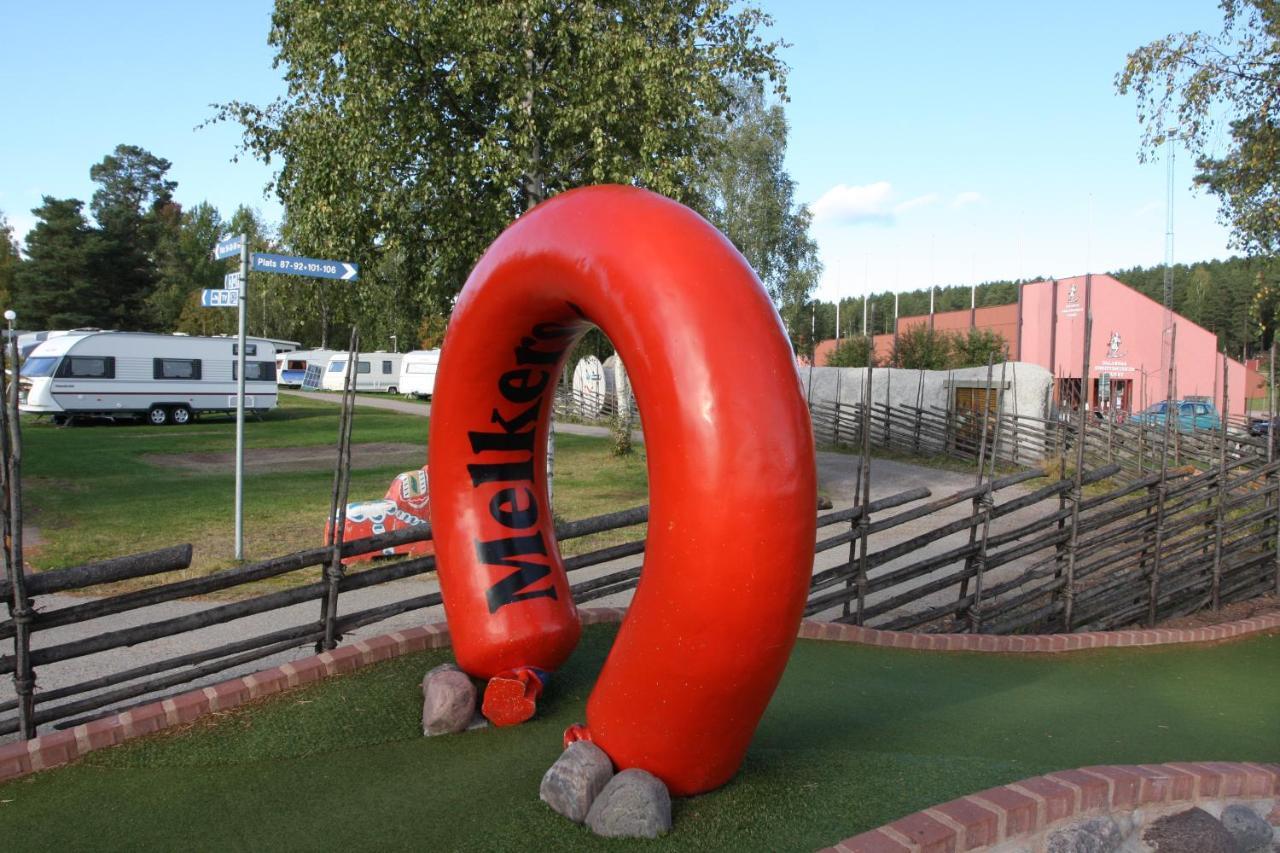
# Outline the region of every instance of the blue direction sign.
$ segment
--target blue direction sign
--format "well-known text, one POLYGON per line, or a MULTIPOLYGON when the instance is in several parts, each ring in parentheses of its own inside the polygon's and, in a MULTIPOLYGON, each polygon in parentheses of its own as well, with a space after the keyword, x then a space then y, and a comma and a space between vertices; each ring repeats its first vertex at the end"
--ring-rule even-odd
POLYGON ((203 307, 237 307, 240 293, 239 289, 203 289, 201 302, 203 307))
POLYGON ((245 240, 244 234, 229 236, 216 244, 213 253, 214 260, 221 260, 240 255, 243 248, 245 240))
POLYGON ((224 289, 238 289, 241 287, 243 279, 239 271, 224 275, 224 289))
POLYGON ((263 253, 253 253, 252 258, 252 269, 256 271, 349 281, 358 280, 358 265, 347 262, 263 253))

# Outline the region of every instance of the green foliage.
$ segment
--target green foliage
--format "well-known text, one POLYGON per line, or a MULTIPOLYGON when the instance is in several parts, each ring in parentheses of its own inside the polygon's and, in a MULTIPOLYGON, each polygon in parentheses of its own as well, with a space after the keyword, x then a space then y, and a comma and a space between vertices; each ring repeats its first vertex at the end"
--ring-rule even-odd
MULTIPOLYGON (((720 143, 698 178, 697 186, 705 216, 730 239, 750 264, 785 317, 800 318, 821 272, 816 243, 809 235, 811 213, 794 201, 794 182, 783 166, 789 129, 781 103, 766 104, 762 87, 738 79, 733 86, 736 101, 730 114, 708 120, 720 143)), ((794 346, 804 339, 797 325, 788 324, 794 346)))
POLYGON ((101 234, 89 225, 82 212, 83 202, 75 199, 56 199, 45 195, 42 206, 33 210, 39 220, 26 239, 27 260, 18 266, 15 275, 15 303, 21 327, 32 329, 63 328, 109 325, 111 310, 110 296, 101 285, 105 254, 101 234))
POLYGON ((6 310, 14 307, 14 287, 17 271, 22 262, 18 244, 14 236, 13 231, 4 214, 0 210, 0 310, 6 310))
POLYGON ((1218 36, 1202 32, 1169 34, 1133 51, 1115 81, 1118 93, 1136 95, 1138 120, 1143 126, 1140 157, 1150 160, 1169 138, 1184 144, 1196 158, 1195 182, 1220 198, 1220 219, 1232 228, 1235 245, 1251 254, 1275 254, 1280 248, 1280 86, 1280 4, 1274 0, 1220 0, 1225 22, 1218 36))
POLYGON ((613 182, 643 186, 685 202, 695 202, 694 177, 715 143, 707 118, 723 114, 734 101, 729 79, 773 80, 780 88, 784 71, 775 43, 759 35, 771 19, 751 7, 735 10, 729 0, 709 0, 700 4, 586 3, 563 0, 447 0, 413 5, 381 0, 316 5, 308 0, 277 0, 269 38, 288 85, 287 96, 265 107, 237 102, 222 105, 215 119, 241 123, 247 152, 280 165, 273 185, 287 212, 283 236, 299 252, 323 248, 376 270, 383 256, 399 253, 400 289, 424 310, 446 310, 479 255, 498 233, 533 203, 574 186, 613 182))
POLYGON ((437 349, 442 346, 447 328, 448 318, 440 313, 432 313, 425 316, 419 325, 418 334, 418 344, 423 349, 437 349))
POLYGON ((858 367, 875 366, 873 339, 869 336, 858 335, 840 339, 833 351, 826 357, 826 366, 841 367, 858 367))
POLYGON ((1008 343, 1000 333, 989 330, 974 328, 964 333, 952 333, 950 367, 958 368, 987 365, 990 361, 1001 362, 1008 358, 1008 343))
POLYGON ((953 337, 947 333, 930 328, 926 323, 916 323, 901 331, 894 344, 892 366, 900 368, 934 370, 943 370, 952 366, 953 352, 953 337))

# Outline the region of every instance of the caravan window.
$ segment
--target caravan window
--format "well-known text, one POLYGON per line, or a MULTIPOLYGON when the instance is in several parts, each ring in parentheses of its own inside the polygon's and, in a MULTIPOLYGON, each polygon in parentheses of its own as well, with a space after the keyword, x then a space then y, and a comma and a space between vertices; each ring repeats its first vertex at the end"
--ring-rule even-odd
POLYGON ((115 375, 115 358, 111 357, 72 356, 64 358, 58 368, 56 375, 60 378, 113 379, 115 375))
POLYGON ((384 360, 382 363, 382 374, 392 374, 392 361, 388 360, 384 360))
POLYGON ((339 373, 345 371, 346 367, 346 361, 339 361, 335 360, 335 361, 330 362, 328 369, 329 372, 339 373))
POLYGON ((153 375, 154 379, 193 380, 199 380, 201 376, 201 359, 175 359, 155 358, 153 362, 153 375))
POLYGON ((29 358, 23 365, 19 374, 23 377, 46 377, 52 375, 58 360, 56 357, 37 357, 29 358))
POLYGON ((411 374, 430 374, 435 372, 435 364, 411 363, 406 368, 406 373, 411 374))
MULTIPOLYGON (((246 381, 276 381, 276 366, 273 362, 261 361, 246 361, 246 381)), ((232 361, 232 381, 238 380, 238 361, 232 361)))
POLYGON ((372 371, 370 362, 366 361, 359 361, 357 365, 357 374, 370 374, 372 371))
MULTIPOLYGON (((250 344, 246 344, 246 356, 256 356, 257 352, 256 344, 248 343, 250 344)), ((238 356, 239 345, 238 344, 233 344, 233 356, 238 356)))

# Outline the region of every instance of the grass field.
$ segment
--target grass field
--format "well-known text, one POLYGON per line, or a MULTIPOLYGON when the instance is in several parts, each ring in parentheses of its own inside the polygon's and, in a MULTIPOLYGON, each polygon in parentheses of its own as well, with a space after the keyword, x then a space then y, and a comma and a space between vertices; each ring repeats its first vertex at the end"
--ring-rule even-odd
MULTIPOLYGON (((1053 770, 1102 763, 1146 763, 1181 760, 1280 761, 1280 695, 1273 687, 1280 635, 1215 646, 1100 650, 1056 656, 937 654, 800 640, 738 777, 716 792, 675 802, 673 833, 660 843, 663 850, 811 850, 947 799, 1053 770)), ((614 634, 613 626, 588 627, 578 651, 551 682, 536 719, 520 727, 427 739, 420 736, 420 680, 424 670, 450 656, 445 649, 397 659, 198 722, 187 728, 92 754, 80 763, 0 786, 0 837, 16 850, 318 849, 519 850, 653 849, 653 842, 604 842, 555 815, 538 800, 538 780, 559 752, 562 729, 583 717, 584 703, 614 634)))
MULTIPOLYGON (((27 524, 38 528, 44 543, 30 551, 28 561, 38 569, 58 568, 189 541, 196 547, 192 574, 201 574, 233 563, 234 420, 210 418, 186 427, 159 428, 142 425, 100 425, 57 428, 46 422, 24 419, 24 495, 27 524), (182 467, 176 463, 193 454, 206 455, 204 466, 182 467)), ((335 404, 281 395, 281 406, 259 421, 246 423, 246 446, 250 458, 259 450, 260 466, 245 471, 245 552, 250 559, 259 559, 321 544, 331 491, 339 409, 335 404), (309 459, 296 459, 299 450, 309 448, 309 459)), ((643 449, 627 460, 610 456, 608 439, 559 435, 556 447, 555 509, 558 517, 574 519, 646 502, 647 482, 643 449)), ((352 469, 350 500, 381 498, 394 475, 425 463, 428 427, 427 418, 358 406, 352 433, 358 467, 362 445, 395 450, 369 457, 370 466, 352 469)), ((280 581, 295 582, 305 575, 296 572, 280 581)))

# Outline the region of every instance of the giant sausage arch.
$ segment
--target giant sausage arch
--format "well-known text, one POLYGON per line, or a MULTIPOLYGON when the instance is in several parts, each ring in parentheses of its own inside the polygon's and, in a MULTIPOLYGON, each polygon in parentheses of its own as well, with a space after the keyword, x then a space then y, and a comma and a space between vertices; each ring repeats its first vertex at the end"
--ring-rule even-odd
POLYGON ((499 681, 557 669, 573 650, 581 630, 554 535, 545 477, 545 448, 556 379, 574 342, 593 324, 607 333, 626 365, 640 412, 648 461, 650 512, 644 568, 634 598, 587 705, 587 734, 621 768, 640 767, 658 776, 679 796, 721 786, 736 772, 794 645, 807 591, 814 543, 816 488, 812 431, 790 346, 777 313, 749 265, 725 237, 688 208, 644 190, 606 185, 567 192, 531 210, 503 233, 480 260, 459 297, 447 333, 435 386, 429 447, 431 514, 442 593, 458 664, 473 676, 499 681))

